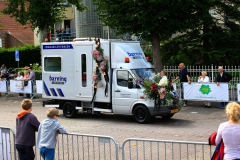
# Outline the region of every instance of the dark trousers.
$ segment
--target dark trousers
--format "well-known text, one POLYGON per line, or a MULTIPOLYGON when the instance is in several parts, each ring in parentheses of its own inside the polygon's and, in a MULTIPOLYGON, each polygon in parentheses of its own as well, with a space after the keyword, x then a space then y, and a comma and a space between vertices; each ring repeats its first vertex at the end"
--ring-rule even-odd
POLYGON ((18 152, 18 159, 21 160, 34 160, 35 157, 33 147, 31 146, 20 145, 16 145, 16 148, 18 152))
POLYGON ((30 94, 26 94, 26 98, 30 98, 30 94))
POLYGON ((225 107, 227 107, 225 106, 229 103, 227 102, 221 102, 220 104, 220 108, 225 107))

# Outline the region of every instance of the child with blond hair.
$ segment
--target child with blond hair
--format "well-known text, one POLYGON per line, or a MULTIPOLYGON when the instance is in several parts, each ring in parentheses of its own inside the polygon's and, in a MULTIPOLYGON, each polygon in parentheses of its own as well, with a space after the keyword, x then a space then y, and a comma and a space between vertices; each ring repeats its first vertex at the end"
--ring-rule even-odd
POLYGON ((39 130, 37 140, 37 145, 36 145, 40 150, 40 154, 44 160, 54 160, 56 143, 57 141, 57 137, 58 133, 66 133, 66 129, 58 122, 59 115, 59 111, 55 108, 50 108, 47 112, 47 116, 48 118, 42 121, 39 127, 39 130))
POLYGON ((240 106, 239 104, 235 102, 232 102, 228 104, 226 108, 226 113, 229 120, 227 122, 221 123, 218 129, 217 135, 215 140, 215 144, 217 145, 221 143, 222 139, 223 140, 224 146, 224 160, 229 160, 240 159, 240 121, 239 123, 240 117, 240 106))

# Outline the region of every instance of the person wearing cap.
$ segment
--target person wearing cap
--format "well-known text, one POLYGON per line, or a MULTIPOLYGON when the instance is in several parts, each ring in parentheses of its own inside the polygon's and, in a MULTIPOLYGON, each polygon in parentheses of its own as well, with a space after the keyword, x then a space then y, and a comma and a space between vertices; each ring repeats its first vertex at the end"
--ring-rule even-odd
MULTIPOLYGON (((28 78, 25 78, 25 80, 31 80, 34 84, 35 82, 35 72, 34 72, 32 67, 28 67, 29 72, 30 74, 28 78)), ((30 98, 30 94, 26 94, 26 98, 30 98)), ((33 98, 33 93, 32 96, 33 98)))
POLYGON ((48 118, 42 121, 39 127, 38 132, 36 147, 40 149, 40 153, 41 157, 45 160, 54 160, 56 143, 57 141, 57 134, 60 133, 66 133, 66 129, 58 122, 59 115, 59 111, 55 108, 50 108, 47 112, 47 116, 48 118))

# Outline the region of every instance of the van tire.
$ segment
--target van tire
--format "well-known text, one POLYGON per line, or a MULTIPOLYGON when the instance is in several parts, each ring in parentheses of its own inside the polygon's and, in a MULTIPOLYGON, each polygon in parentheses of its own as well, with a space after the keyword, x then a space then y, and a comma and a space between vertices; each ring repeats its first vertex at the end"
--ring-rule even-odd
POLYGON ((148 109, 144 106, 143 105, 139 105, 134 109, 133 113, 135 120, 139 123, 147 123, 151 120, 151 116, 148 109))
POLYGON ((72 118, 76 117, 76 116, 78 112, 79 111, 75 109, 75 105, 71 102, 66 102, 65 104, 64 102, 63 108, 63 112, 64 116, 68 118, 72 118))
POLYGON ((166 115, 160 116, 164 119, 171 119, 169 118, 173 117, 174 114, 168 114, 170 115, 166 115))

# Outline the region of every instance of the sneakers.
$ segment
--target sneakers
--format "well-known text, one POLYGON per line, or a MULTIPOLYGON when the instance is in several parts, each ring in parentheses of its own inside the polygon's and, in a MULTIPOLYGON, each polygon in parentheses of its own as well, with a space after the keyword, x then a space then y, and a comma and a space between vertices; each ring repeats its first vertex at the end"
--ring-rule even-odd
POLYGON ((225 108, 222 104, 217 107, 220 109, 225 109, 225 108))
POLYGON ((187 101, 185 99, 183 102, 183 106, 186 107, 187 101))
POLYGON ((220 109, 225 109, 225 107, 221 105, 217 107, 220 109))

